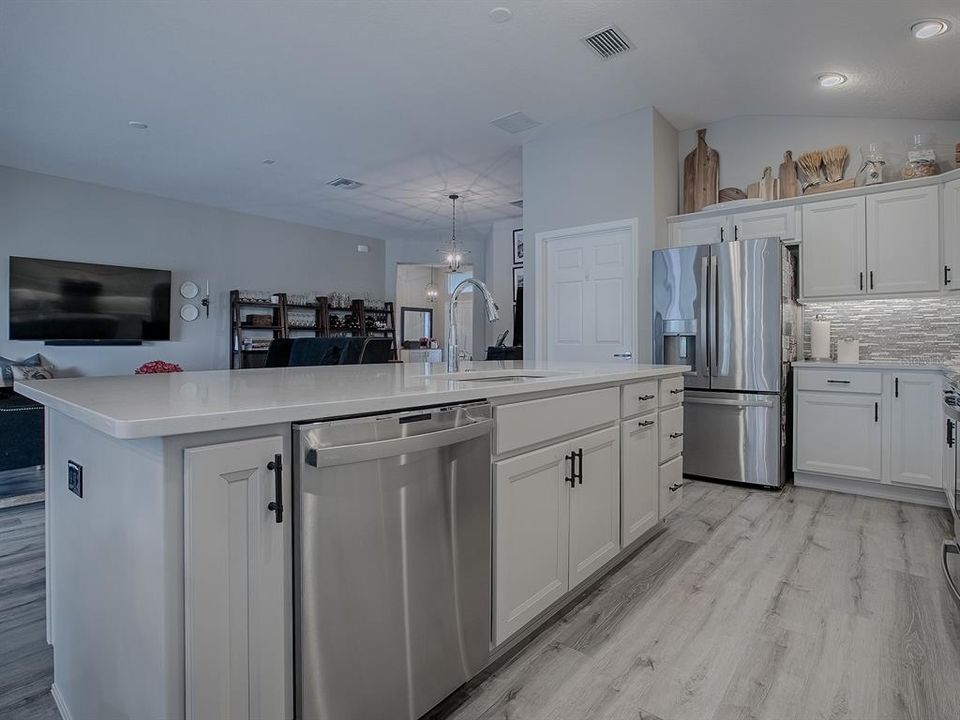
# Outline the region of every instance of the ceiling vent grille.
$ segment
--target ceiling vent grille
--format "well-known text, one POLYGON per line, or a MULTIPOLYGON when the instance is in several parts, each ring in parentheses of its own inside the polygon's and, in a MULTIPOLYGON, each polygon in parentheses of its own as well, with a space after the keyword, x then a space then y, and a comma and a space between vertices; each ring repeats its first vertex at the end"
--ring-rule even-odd
POLYGON ((522 112, 515 112, 490 121, 496 127, 512 134, 516 134, 540 126, 540 122, 533 119, 522 112))
POLYGON ((601 29, 583 38, 584 42, 596 52, 601 58, 605 60, 628 51, 634 47, 627 37, 615 27, 611 25, 601 29))
POLYGON ((326 183, 330 186, 349 190, 353 190, 362 187, 364 183, 343 177, 338 177, 326 183))

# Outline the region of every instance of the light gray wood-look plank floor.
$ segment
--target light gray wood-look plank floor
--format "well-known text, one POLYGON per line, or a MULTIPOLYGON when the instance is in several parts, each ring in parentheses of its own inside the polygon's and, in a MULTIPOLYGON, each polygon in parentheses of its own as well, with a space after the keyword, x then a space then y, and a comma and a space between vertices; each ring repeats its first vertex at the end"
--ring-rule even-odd
POLYGON ((60 720, 50 692, 53 675, 52 649, 47 645, 45 635, 44 529, 44 504, 36 504, 0 509, 0 718, 7 720, 60 720))
POLYGON ((955 720, 960 717, 960 611, 946 590, 939 565, 939 544, 952 530, 946 510, 798 488, 775 492, 695 482, 686 485, 683 507, 668 521, 666 530, 506 662, 469 684, 432 715, 453 720, 693 720, 747 718, 759 720, 955 720))

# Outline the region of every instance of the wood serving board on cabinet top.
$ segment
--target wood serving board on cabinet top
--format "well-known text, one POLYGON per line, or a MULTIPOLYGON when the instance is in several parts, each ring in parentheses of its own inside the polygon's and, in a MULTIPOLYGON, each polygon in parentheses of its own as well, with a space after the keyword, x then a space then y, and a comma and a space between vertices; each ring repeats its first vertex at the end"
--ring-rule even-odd
POLYGON ((718 202, 719 188, 719 155, 716 150, 708 147, 705 140, 706 129, 700 129, 696 132, 698 136, 697 147, 687 155, 684 161, 683 178, 683 213, 689 213, 699 211, 704 207, 718 202))

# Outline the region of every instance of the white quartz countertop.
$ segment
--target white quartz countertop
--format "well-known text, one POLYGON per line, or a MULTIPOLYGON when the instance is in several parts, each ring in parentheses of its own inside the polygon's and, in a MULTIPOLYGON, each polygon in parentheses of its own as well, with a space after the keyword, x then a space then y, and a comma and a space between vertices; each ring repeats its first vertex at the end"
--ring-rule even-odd
POLYGON ((645 378, 673 376, 690 369, 684 366, 625 364, 565 364, 510 361, 466 363, 457 377, 449 378, 444 366, 412 363, 208 371, 153 375, 56 379, 15 383, 15 391, 116 438, 123 439, 165 436, 396 410, 400 409, 548 391, 571 391, 645 378), (477 382, 476 378, 509 370, 537 377, 518 382, 477 382))
POLYGON ((941 363, 926 363, 887 361, 863 361, 856 363, 840 363, 832 361, 807 360, 794 362, 791 366, 801 368, 828 369, 878 370, 930 372, 937 372, 952 373, 957 371, 955 367, 941 363))

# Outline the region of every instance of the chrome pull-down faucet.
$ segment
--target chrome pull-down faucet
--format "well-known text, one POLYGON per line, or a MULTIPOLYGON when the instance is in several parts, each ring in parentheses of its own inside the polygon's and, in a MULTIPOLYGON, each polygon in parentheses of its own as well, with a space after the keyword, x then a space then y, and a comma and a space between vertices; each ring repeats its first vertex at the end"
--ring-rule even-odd
POLYGON ((467 278, 458 284, 451 293, 448 309, 447 338, 446 344, 447 366, 447 372, 458 372, 460 363, 460 351, 458 341, 456 315, 456 307, 460 295, 468 285, 472 285, 478 289, 483 297, 488 321, 492 323, 499 319, 499 308, 487 286, 481 281, 471 278, 467 278))

